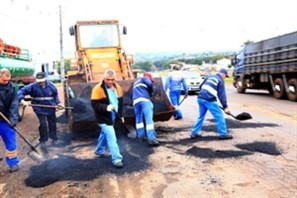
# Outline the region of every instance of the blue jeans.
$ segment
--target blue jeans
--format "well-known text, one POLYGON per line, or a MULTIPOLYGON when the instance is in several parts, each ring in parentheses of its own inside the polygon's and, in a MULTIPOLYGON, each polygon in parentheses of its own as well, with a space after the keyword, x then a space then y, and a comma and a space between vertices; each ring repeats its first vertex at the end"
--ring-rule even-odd
POLYGON ((145 137, 144 123, 145 120, 145 127, 147 135, 148 140, 154 140, 156 139, 156 135, 154 127, 153 114, 153 105, 151 101, 140 101, 134 105, 134 109, 136 118, 136 128, 138 137, 142 138, 145 137), (143 120, 144 117, 144 121, 143 120))
POLYGON ((120 153, 119 146, 118 148, 117 140, 114 128, 112 125, 100 124, 98 124, 101 129, 101 131, 100 135, 98 139, 98 143, 96 149, 96 154, 104 154, 105 152, 106 147, 108 148, 112 158, 112 163, 114 164, 120 161, 122 161, 122 156, 120 153))
POLYGON ((0 135, 2 138, 6 148, 6 162, 9 167, 11 167, 15 165, 18 165, 19 161, 18 157, 17 156, 17 151, 16 136, 16 132, 5 122, 1 120, 0 121, 0 135))
POLYGON ((227 134, 227 128, 224 116, 221 109, 216 101, 208 101, 201 98, 198 98, 197 100, 199 107, 199 116, 197 120, 192 129, 191 135, 194 136, 201 133, 200 132, 208 109, 209 110, 213 116, 214 116, 218 132, 220 136, 226 136, 227 134))
POLYGON ((57 140, 58 139, 57 136, 56 118, 56 115, 39 115, 41 114, 37 115, 40 123, 39 128, 40 139, 38 140, 41 142, 45 142, 47 141, 49 137, 53 140, 57 140), (48 125, 47 127, 47 123, 48 121, 48 125))
MULTIPOLYGON (((173 106, 179 105, 180 98, 181 92, 181 90, 173 90, 175 91, 170 91, 169 94, 171 102, 173 106)), ((184 117, 182 115, 182 113, 180 109, 176 109, 174 112, 173 116, 176 118, 180 118, 184 117)))

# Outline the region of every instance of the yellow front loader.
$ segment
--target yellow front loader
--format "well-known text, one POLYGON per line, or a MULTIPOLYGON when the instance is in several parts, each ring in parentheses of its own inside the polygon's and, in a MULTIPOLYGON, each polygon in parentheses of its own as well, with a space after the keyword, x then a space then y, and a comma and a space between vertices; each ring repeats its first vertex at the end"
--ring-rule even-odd
MULTIPOLYGON (((132 67, 134 60, 133 55, 126 54, 121 44, 121 36, 127 34, 127 28, 119 23, 117 20, 100 20, 96 21, 78 21, 75 25, 70 27, 70 35, 75 37, 76 56, 75 61, 72 61, 72 70, 67 72, 67 79, 64 84, 65 101, 65 105, 75 107, 67 112, 69 126, 73 132, 77 132, 96 129, 97 127, 93 110, 92 110, 90 98, 92 89, 95 85, 103 80, 103 74, 106 69, 112 69, 116 71, 116 81, 122 86, 124 94, 124 104, 123 115, 125 119, 125 123, 129 125, 134 125, 135 119, 131 98, 133 84, 137 75, 136 70, 133 71, 132 67)), ((154 93, 152 99, 154 106, 154 121, 166 121, 170 119, 174 110, 163 88, 162 78, 156 78, 154 84, 154 93)))

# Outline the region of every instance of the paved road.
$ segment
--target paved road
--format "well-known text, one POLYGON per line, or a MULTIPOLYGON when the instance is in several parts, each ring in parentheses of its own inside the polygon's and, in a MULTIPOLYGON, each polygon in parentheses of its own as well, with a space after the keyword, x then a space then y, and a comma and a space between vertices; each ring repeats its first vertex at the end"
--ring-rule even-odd
MULTIPOLYGON (((144 143, 129 139, 125 136, 118 137, 118 141, 124 157, 125 169, 117 170, 111 166, 110 159, 101 159, 95 156, 94 151, 97 139, 72 140, 66 139, 71 136, 66 123, 58 123, 59 132, 63 145, 49 148, 50 152, 48 161, 42 164, 37 164, 29 159, 22 159, 20 171, 14 174, 9 174, 3 162, 1 167, 5 168, 0 177, 0 197, 7 197, 130 197, 162 197, 166 198, 187 197, 297 197, 297 120, 297 103, 284 100, 277 100, 270 96, 266 92, 256 91, 257 93, 237 94, 231 86, 227 84, 227 90, 230 109, 234 115, 244 112, 250 113, 254 118, 247 121, 234 120, 231 116, 226 116, 227 126, 234 139, 225 141, 219 140, 215 123, 211 115, 207 114, 203 129, 203 138, 195 140, 189 140, 189 133, 198 115, 198 108, 195 95, 189 96, 180 107, 184 113, 184 119, 176 121, 172 119, 165 123, 154 123, 162 146, 155 148, 150 148, 144 143), (29 181, 29 187, 24 183, 29 181)), ((28 111, 24 120, 17 126, 28 135, 37 130, 33 123, 37 122, 36 116, 28 111)), ((27 148, 26 144, 21 148, 27 148)))
MULTIPOLYGON (((226 116, 227 125, 229 130, 233 135, 234 139, 224 146, 229 149, 231 145, 245 144, 245 145, 257 142, 262 142, 264 150, 268 151, 274 148, 265 147, 272 143, 282 154, 276 156, 260 153, 234 161, 232 165, 228 160, 223 162, 230 165, 224 166, 224 171, 230 170, 237 176, 233 177, 231 173, 225 180, 236 186, 239 185, 243 188, 238 188, 243 192, 236 195, 249 196, 280 197, 296 197, 297 195, 297 139, 297 103, 286 100, 278 100, 269 95, 267 91, 250 90, 245 94, 238 94, 234 88, 229 83, 226 86, 229 104, 229 108, 234 115, 244 112, 249 112, 254 118, 247 121, 239 121, 235 120, 229 116, 226 116), (253 193, 247 191, 249 190, 253 191, 253 193)), ((198 115, 197 96, 191 96, 185 100, 181 107, 186 116, 183 122, 194 123, 198 115)), ((212 116, 208 112, 205 124, 202 130, 204 135, 208 137, 208 131, 216 130, 212 116)), ((223 145, 215 142, 200 142, 199 147, 211 148, 220 151, 223 145)), ((227 197, 232 197, 228 192, 227 197)), ((222 185, 225 191, 227 187, 222 185)), ((211 167, 216 169, 217 165, 211 167)), ((262 149, 257 147, 258 151, 262 149)))

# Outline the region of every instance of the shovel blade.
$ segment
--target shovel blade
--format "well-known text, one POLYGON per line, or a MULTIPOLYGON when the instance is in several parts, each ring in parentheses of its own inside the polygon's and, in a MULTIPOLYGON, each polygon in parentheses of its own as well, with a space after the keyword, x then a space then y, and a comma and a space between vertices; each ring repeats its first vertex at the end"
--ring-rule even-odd
POLYGON ((47 160, 46 159, 44 156, 33 150, 32 149, 29 153, 28 151, 28 155, 32 160, 38 162, 36 163, 41 163, 47 160))
POLYGON ((244 112, 240 114, 235 117, 237 120, 241 120, 242 121, 252 119, 252 116, 248 113, 244 112))
POLYGON ((33 146, 32 145, 31 150, 28 154, 29 157, 33 160, 39 163, 41 163, 45 161, 46 159, 46 157, 44 157, 48 154, 48 150, 45 145, 43 145, 39 143, 39 145, 38 143, 35 147, 33 146))

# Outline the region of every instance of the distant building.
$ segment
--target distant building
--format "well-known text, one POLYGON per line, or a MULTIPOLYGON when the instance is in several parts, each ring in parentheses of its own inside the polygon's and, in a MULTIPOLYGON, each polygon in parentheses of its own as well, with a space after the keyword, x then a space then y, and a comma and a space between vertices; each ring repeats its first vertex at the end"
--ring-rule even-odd
POLYGON ((39 72, 44 72, 46 74, 46 78, 49 80, 54 82, 61 81, 61 77, 57 70, 57 62, 55 61, 49 61, 51 62, 38 63, 34 63, 35 67, 35 74, 39 72))
POLYGON ((221 69, 222 67, 226 68, 230 67, 228 66, 231 65, 231 60, 229 59, 223 58, 225 59, 222 59, 218 60, 216 64, 217 70, 221 69))

